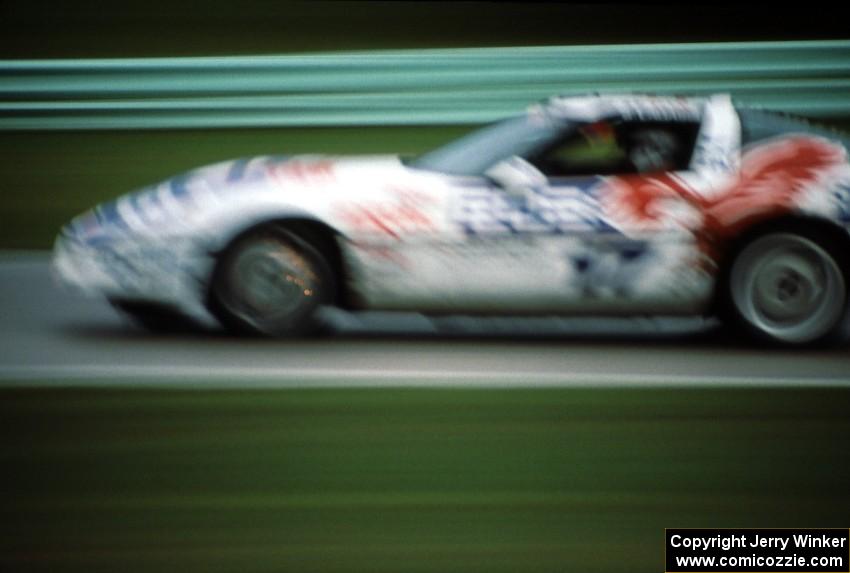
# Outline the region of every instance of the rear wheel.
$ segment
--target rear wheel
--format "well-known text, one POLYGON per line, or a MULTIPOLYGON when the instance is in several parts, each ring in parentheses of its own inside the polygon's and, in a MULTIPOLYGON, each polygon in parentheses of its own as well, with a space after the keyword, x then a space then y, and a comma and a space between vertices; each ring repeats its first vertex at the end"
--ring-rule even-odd
POLYGON ((842 267, 844 259, 815 233, 795 232, 772 232, 757 237, 745 245, 735 257, 729 272, 727 296, 731 318, 757 338, 771 342, 789 345, 820 345, 840 342, 846 338, 848 322, 848 288, 847 269, 842 267))
POLYGON ((322 326, 316 314, 320 306, 329 303, 334 291, 332 274, 325 259, 308 243, 294 234, 281 228, 269 227, 250 233, 235 241, 221 256, 214 273, 210 294, 210 309, 223 325, 231 331, 272 336, 289 336, 315 333, 322 326))

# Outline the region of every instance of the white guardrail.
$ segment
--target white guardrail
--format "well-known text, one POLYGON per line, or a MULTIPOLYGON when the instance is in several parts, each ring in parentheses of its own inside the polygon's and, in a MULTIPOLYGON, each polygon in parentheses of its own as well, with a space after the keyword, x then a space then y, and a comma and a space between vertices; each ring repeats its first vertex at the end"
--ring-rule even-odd
POLYGON ((729 92, 740 102, 812 117, 850 118, 850 40, 828 41, 574 46, 387 51, 274 56, 66 60, 0 60, 0 130, 162 129, 278 126, 475 124, 491 121, 523 110, 528 103, 556 94, 633 91, 694 94, 729 92))

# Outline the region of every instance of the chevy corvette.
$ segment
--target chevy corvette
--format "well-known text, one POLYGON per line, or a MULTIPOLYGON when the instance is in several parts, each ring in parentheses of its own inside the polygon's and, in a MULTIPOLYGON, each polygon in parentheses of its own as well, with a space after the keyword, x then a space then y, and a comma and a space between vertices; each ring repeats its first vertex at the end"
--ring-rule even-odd
POLYGON ((210 315, 233 332, 276 336, 305 335, 321 329, 320 309, 324 306, 460 314, 709 315, 754 338, 782 345, 821 345, 845 341, 850 333, 847 290, 850 283, 850 139, 791 117, 736 105, 729 96, 683 97, 626 94, 555 97, 409 161, 396 157, 261 156, 203 167, 105 203, 77 217, 62 229, 55 245, 54 266, 62 281, 107 298, 119 309, 154 327, 165 317, 210 315))

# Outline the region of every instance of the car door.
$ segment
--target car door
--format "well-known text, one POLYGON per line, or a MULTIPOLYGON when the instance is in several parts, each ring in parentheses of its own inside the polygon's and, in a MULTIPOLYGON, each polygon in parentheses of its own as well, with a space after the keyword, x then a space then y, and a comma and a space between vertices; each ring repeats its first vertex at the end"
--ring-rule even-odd
POLYGON ((699 225, 699 213, 676 185, 677 179, 686 176, 699 124, 694 122, 624 121, 608 120, 583 124, 570 123, 544 147, 500 161, 480 177, 449 177, 454 199, 447 206, 452 227, 459 231, 453 239, 411 246, 417 286, 427 285, 417 303, 448 310, 482 312, 581 312, 585 313, 690 312, 695 289, 706 288, 694 231, 699 225))
POLYGON ((697 234, 702 216, 680 183, 687 177, 699 125, 693 121, 622 121, 614 119, 579 125, 542 150, 528 156, 526 160, 545 176, 545 183, 529 191, 525 204, 530 218, 542 224, 532 231, 537 248, 547 253, 558 270, 559 291, 543 297, 561 310, 592 312, 691 312, 697 291, 709 288, 697 234))
MULTIPOLYGON (((693 312, 697 291, 710 289, 697 233, 702 217, 680 183, 689 178, 690 161, 700 127, 698 121, 613 119, 588 123, 565 121, 559 130, 546 126, 545 138, 535 135, 513 155, 498 151, 481 155, 480 167, 453 175, 470 161, 467 153, 449 170, 444 162, 413 165, 411 185, 430 189, 441 188, 439 232, 428 233, 422 238, 371 245, 359 286, 369 307, 424 309, 463 312, 693 312)), ((512 141, 504 136, 495 141, 512 141)))

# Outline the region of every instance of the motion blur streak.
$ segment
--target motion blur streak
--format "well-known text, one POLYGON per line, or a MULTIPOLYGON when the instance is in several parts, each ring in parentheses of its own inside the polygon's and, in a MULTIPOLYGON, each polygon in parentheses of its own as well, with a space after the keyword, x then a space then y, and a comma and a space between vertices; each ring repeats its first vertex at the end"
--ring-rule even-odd
POLYGON ((789 377, 706 375, 639 375, 614 372, 585 373, 522 371, 510 372, 441 370, 438 366, 433 370, 340 369, 310 368, 300 369, 283 366, 270 368, 217 366, 213 369, 188 365, 175 367, 151 365, 130 366, 122 364, 67 364, 54 366, 0 366, 0 387, 63 387, 112 387, 117 386, 162 387, 185 389, 305 388, 378 388, 411 387, 524 388, 536 387, 609 388, 643 387, 648 388, 679 387, 850 387, 850 378, 845 376, 829 377, 789 377))
POLYGON ((532 101, 558 93, 569 95, 589 93, 603 86, 607 92, 642 91, 702 95, 726 91, 742 103, 815 117, 850 118, 850 41, 745 42, 406 50, 275 56, 68 60, 0 60, 0 129, 125 129, 301 126, 440 125, 485 123, 503 118, 532 101))
POLYGON ((107 304, 71 296, 52 285, 45 255, 14 256, 0 255, 0 372, 19 378, 0 381, 4 503, 0 505, 0 566, 1 570, 168 572, 232 571, 510 573, 572 569, 603 572, 659 569, 663 558, 663 529, 673 523, 694 526, 710 522, 747 527, 802 521, 830 526, 846 518, 850 464, 844 437, 850 429, 850 394, 846 388, 811 387, 848 380, 847 352, 785 353, 744 350, 693 334, 653 332, 652 323, 636 323, 637 330, 575 331, 553 324, 545 335, 522 334, 522 323, 499 323, 504 334, 484 336, 476 322, 458 318, 453 335, 439 335, 418 317, 391 324, 373 318, 373 330, 351 328, 339 338, 314 342, 238 340, 212 333, 153 337, 120 322, 107 304), (627 384, 727 380, 732 377, 772 386, 798 380, 808 388, 621 387, 627 384), (525 381, 580 379, 617 388, 522 388, 525 381), (377 384, 409 385, 411 372, 443 388, 343 388, 364 385, 371 371, 377 384), (204 376, 164 378, 200 364, 209 370, 204 376), (486 368, 488 389, 448 387, 472 382, 486 368), (300 382, 299 388, 259 389, 280 382, 300 382), (316 378, 316 365, 327 375, 340 375, 334 380, 316 378))
POLYGON ((0 385, 42 385, 47 377, 53 385, 132 385, 213 388, 235 387, 440 386, 518 387, 525 386, 744 386, 845 386, 850 384, 850 357, 844 348, 828 352, 781 352, 738 348, 736 344, 708 334, 690 322, 535 319, 528 320, 449 318, 435 323, 417 315, 390 316, 368 315, 359 320, 347 314, 336 319, 341 334, 330 339, 278 341, 229 338, 217 332, 152 336, 123 322, 105 302, 80 298, 53 285, 46 257, 38 254, 17 259, 7 254, 0 265, 0 340, 0 385))
POLYGON ((0 395, 3 452, 5 501, 0 506, 0 566, 4 570, 161 572, 228 571, 510 573, 575 570, 602 572, 662 570, 664 528, 671 523, 693 525, 711 522, 747 527, 795 522, 831 525, 846 521, 848 466, 846 442, 850 396, 846 390, 594 389, 483 390, 435 389, 202 392, 132 390, 2 389, 0 395))

